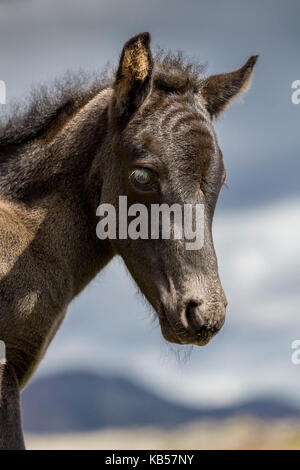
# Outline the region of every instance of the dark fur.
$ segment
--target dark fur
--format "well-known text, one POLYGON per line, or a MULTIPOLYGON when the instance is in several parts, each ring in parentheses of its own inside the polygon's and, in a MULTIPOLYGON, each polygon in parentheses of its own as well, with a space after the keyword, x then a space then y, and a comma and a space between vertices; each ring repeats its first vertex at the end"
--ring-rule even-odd
POLYGON ((27 111, 12 115, 0 131, 0 339, 6 342, 8 366, 0 367, 2 399, 0 411, 0 448, 23 448, 19 407, 19 391, 27 383, 62 321, 69 303, 112 258, 117 253, 122 256, 128 268, 141 290, 157 312, 164 337, 170 342, 204 345, 224 324, 226 300, 219 278, 211 231, 212 218, 220 189, 224 180, 224 165, 211 120, 245 84, 250 76, 249 65, 233 73, 203 79, 198 68, 185 62, 180 55, 169 55, 152 58, 149 35, 144 33, 133 38, 125 44, 115 77, 86 83, 85 79, 58 86, 54 92, 35 95, 27 111), (187 252, 180 241, 152 240, 99 240, 96 235, 96 208, 101 203, 112 203, 117 209, 119 195, 127 195, 129 203, 142 202, 149 206, 153 203, 190 203, 201 202, 205 204, 205 246, 198 252, 187 252), (151 166, 159 176, 160 190, 155 193, 141 193, 134 190, 129 180, 129 173, 137 166, 151 166))

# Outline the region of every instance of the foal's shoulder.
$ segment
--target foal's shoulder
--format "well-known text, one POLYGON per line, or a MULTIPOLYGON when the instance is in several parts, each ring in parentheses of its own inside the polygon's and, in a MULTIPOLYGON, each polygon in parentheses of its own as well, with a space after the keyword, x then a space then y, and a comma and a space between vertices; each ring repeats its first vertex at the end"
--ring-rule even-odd
POLYGON ((40 223, 42 216, 35 211, 31 211, 22 204, 10 201, 0 198, 0 257, 6 256, 12 259, 19 256, 27 247, 33 239, 40 223))

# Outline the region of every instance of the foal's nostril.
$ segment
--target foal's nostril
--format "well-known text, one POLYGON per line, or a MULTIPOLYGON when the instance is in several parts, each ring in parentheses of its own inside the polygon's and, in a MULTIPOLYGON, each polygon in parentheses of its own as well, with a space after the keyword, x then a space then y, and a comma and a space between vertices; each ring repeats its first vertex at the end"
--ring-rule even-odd
POLYGON ((195 301, 191 301, 187 304, 185 313, 188 326, 191 330, 196 331, 203 327, 205 323, 204 313, 202 308, 200 307, 203 303, 203 301, 201 300, 197 302, 195 301))
POLYGON ((223 302, 209 304, 207 300, 191 300, 185 304, 185 308, 181 312, 181 322, 184 327, 184 331, 179 330, 178 334, 184 343, 196 344, 200 346, 207 344, 210 340, 223 326, 225 319, 225 307, 223 302))

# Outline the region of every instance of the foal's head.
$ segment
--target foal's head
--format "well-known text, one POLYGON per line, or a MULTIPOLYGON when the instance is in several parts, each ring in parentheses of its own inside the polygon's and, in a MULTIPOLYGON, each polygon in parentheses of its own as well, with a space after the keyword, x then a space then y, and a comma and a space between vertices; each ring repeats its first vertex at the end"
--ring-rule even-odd
POLYGON ((115 78, 113 94, 109 109, 111 153, 110 157, 111 165, 103 180, 101 202, 111 203, 118 208, 118 199, 121 194, 127 196, 128 204, 141 203, 150 209, 153 204, 204 204, 203 230, 204 234, 204 246, 197 250, 188 250, 182 240, 168 239, 116 239, 111 241, 116 252, 122 256, 128 268, 141 290, 157 312, 164 337, 169 341, 184 344, 204 345, 219 331, 224 322, 227 302, 219 277, 211 230, 214 211, 219 193, 226 175, 221 151, 218 144, 212 121, 227 105, 231 99, 247 86, 257 57, 251 57, 242 68, 233 72, 201 79, 193 68, 184 65, 180 59, 168 56, 164 59, 153 60, 150 48, 150 38, 148 32, 132 38, 124 46, 115 78))

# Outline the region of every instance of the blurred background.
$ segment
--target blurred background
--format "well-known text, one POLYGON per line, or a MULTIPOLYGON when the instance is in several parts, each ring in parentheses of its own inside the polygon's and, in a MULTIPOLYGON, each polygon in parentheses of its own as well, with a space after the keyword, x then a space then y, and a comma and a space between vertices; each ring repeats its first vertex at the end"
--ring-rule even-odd
POLYGON ((299 43, 300 3, 296 0, 226 0, 164 0, 108 0, 1 0, 0 7, 0 79, 5 81, 7 89, 7 105, 1 105, 0 110, 3 115, 11 103, 28 95, 32 86, 51 82, 68 70, 102 71, 107 63, 116 64, 123 42, 143 30, 151 33, 153 47, 179 50, 207 65, 207 74, 231 71, 241 66, 251 55, 260 54, 251 88, 240 103, 234 103, 215 125, 226 165, 228 189, 222 189, 214 221, 214 236, 221 277, 229 303, 226 325, 206 348, 173 347, 164 342, 159 328, 120 259, 115 259, 71 305, 66 319, 29 386, 23 392, 23 417, 28 448, 179 448, 300 448, 300 366, 292 363, 292 342, 300 338, 300 185, 299 130, 300 106, 291 103, 291 83, 300 78, 299 43))

